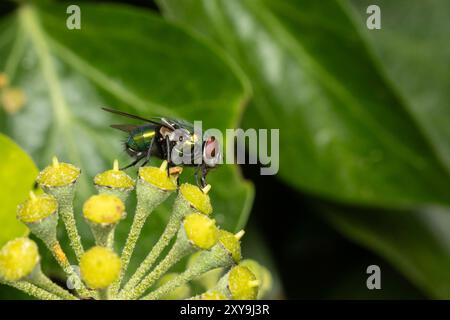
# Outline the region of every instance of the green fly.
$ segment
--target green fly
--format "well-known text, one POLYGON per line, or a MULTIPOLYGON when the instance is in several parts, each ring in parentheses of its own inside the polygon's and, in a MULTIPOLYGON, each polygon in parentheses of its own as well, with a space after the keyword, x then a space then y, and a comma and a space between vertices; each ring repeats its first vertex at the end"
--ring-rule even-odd
POLYGON ((116 110, 105 108, 101 109, 115 114, 145 122, 144 124, 138 125, 123 124, 117 125, 111 125, 111 127, 127 133, 128 135, 124 145, 125 150, 134 160, 122 169, 126 169, 136 165, 141 161, 141 166, 146 165, 152 156, 160 159, 167 160, 169 165, 167 169, 169 174, 170 167, 177 165, 196 167, 195 174, 197 185, 203 189, 206 185, 206 176, 209 170, 218 166, 221 158, 220 147, 218 140, 211 136, 204 140, 194 132, 194 126, 190 123, 184 120, 165 117, 158 117, 147 119, 139 116, 116 110), (179 158, 189 159, 180 163, 179 158), (199 182, 198 174, 201 170, 201 177, 199 182))

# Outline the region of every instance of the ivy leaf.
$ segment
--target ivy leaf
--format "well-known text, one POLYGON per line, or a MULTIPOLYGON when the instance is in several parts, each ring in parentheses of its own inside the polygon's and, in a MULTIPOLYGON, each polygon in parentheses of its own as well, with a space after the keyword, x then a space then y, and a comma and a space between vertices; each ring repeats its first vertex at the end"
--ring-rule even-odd
MULTIPOLYGON (((244 117, 245 127, 260 128, 280 128, 280 176, 288 183, 304 191, 342 202, 396 208, 409 207, 426 203, 450 204, 450 181, 448 171, 431 147, 427 132, 423 132, 411 114, 415 110, 397 95, 378 67, 361 36, 343 1, 200 0, 159 0, 161 6, 168 18, 194 29, 226 50, 246 73, 254 89, 254 98, 244 117)), ((444 103, 439 114, 443 126, 450 117, 444 103)))
POLYGON ((2 231, 0 234, 0 248, 8 241, 18 237, 23 236, 28 234, 28 228, 16 219, 16 211, 18 205, 27 199, 30 190, 34 183, 38 170, 30 157, 16 144, 9 138, 0 133, 0 149, 2 156, 2 164, 0 167, 0 194, 3 196, 0 204, 0 224, 2 231))
POLYGON ((450 234, 448 223, 450 150, 450 116, 448 107, 450 78, 448 59, 450 49, 448 40, 450 2, 443 0, 426 2, 401 0, 300 1, 240 0, 158 0, 167 18, 193 29, 225 50, 246 73, 254 89, 254 100, 245 113, 244 122, 248 127, 280 128, 280 177, 299 190, 327 199, 352 204, 352 209, 330 208, 329 220, 344 234, 383 256, 432 297, 446 298, 450 296, 448 241, 450 234), (381 8, 382 30, 368 31, 366 25, 366 9, 372 3, 381 8), (423 204, 442 204, 444 209, 423 209, 423 204), (364 209, 356 206, 373 206, 379 209, 364 209))
MULTIPOLYGON (((248 97, 248 88, 226 59, 200 39, 148 12, 121 5, 81 3, 81 30, 69 30, 66 26, 66 9, 69 4, 48 2, 39 5, 22 4, 14 13, 0 21, 0 69, 11 79, 11 85, 20 88, 26 95, 26 104, 14 114, 2 113, 2 131, 13 138, 30 154, 41 169, 47 165, 53 155, 81 167, 83 173, 77 195, 77 222, 86 246, 92 245, 92 237, 79 212, 83 202, 93 191, 92 176, 111 167, 113 159, 118 158, 123 165, 130 160, 122 150, 121 141, 124 136, 110 128, 109 124, 128 121, 102 111, 100 107, 107 106, 147 117, 156 116, 180 117, 189 121, 202 120, 204 129, 212 127, 222 129, 235 127, 248 97)), ((212 201, 224 228, 233 230, 244 225, 252 202, 252 186, 243 180, 236 166, 224 166, 207 176, 213 187, 211 193, 212 201)), ((171 204, 169 203, 151 216, 141 238, 142 245, 136 252, 136 261, 143 259, 151 244, 161 233, 171 204)), ((132 217, 131 213, 128 220, 118 226, 118 239, 123 239, 129 229, 132 217)), ((186 173, 181 178, 192 181, 192 174, 186 173)), ((131 199, 128 211, 132 213, 133 203, 131 199)))
POLYGON ((382 29, 370 33, 365 27, 361 29, 388 80, 393 88, 405 101, 407 106, 414 116, 415 120, 420 125, 443 164, 450 169, 450 121, 448 103, 450 99, 450 69, 441 67, 448 64, 450 49, 450 44, 447 40, 450 23, 448 16, 450 9, 450 2, 443 0, 435 0, 425 4, 419 1, 400 0, 396 1, 380 0, 352 0, 348 11, 354 15, 358 25, 363 26, 367 17, 364 10, 370 5, 379 5, 381 13, 382 29), (403 23, 397 23, 401 19, 403 23))

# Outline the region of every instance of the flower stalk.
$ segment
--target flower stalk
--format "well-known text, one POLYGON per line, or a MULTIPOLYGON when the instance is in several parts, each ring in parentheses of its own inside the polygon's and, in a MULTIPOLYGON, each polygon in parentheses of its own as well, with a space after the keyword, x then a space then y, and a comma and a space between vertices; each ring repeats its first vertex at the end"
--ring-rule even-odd
MULTIPOLYGON (((42 288, 59 298, 68 299, 72 300, 77 298, 59 286, 54 283, 46 276, 42 272, 40 264, 40 257, 37 246, 35 242, 25 237, 20 237, 6 243, 0 250, 0 280, 8 285, 12 285, 19 282, 28 283, 42 288)), ((24 289, 32 289, 34 287, 20 284, 18 285, 24 289)), ((39 293, 43 293, 40 291, 33 290, 39 293)))
POLYGON ((176 241, 167 255, 150 274, 149 274, 133 289, 129 291, 125 290, 118 298, 129 299, 135 299, 141 296, 147 290, 165 273, 176 263, 182 258, 198 250, 207 250, 217 243, 218 237, 217 227, 215 225, 215 221, 203 215, 196 213, 192 213, 187 215, 184 221, 183 228, 179 229, 176 241))
MULTIPOLYGON (((57 238, 58 210, 58 203, 54 197, 46 194, 38 196, 31 192, 30 195, 30 199, 19 205, 17 213, 17 218, 25 224, 35 236, 42 240, 66 274, 69 277, 79 277, 74 271, 67 258, 57 238)), ((87 289, 82 284, 77 290, 82 297, 90 297, 91 295, 87 289)))
POLYGON ((84 252, 80 237, 78 233, 74 216, 73 203, 75 191, 75 187, 81 171, 79 168, 67 163, 60 163, 56 157, 53 157, 52 164, 41 171, 37 178, 37 181, 40 187, 47 193, 53 196, 58 203, 59 209, 59 214, 61 217, 65 226, 70 242, 70 244, 76 255, 78 261, 79 261, 84 252))
POLYGON ((25 281, 10 282, 4 281, 3 283, 6 285, 13 287, 30 295, 40 300, 63 300, 63 298, 49 292, 45 290, 40 288, 37 286, 25 281))
POLYGON ((151 268, 162 252, 170 242, 178 231, 182 221, 186 214, 194 210, 206 215, 210 215, 212 211, 209 197, 207 194, 211 188, 209 184, 203 192, 196 186, 188 184, 183 184, 181 186, 173 206, 171 217, 170 217, 165 229, 157 242, 125 286, 123 290, 128 291, 135 287, 151 268))
POLYGON ((226 268, 236 264, 241 259, 240 247, 240 243, 239 241, 242 234, 241 232, 235 235, 223 230, 219 230, 219 241, 209 250, 203 252, 191 266, 172 280, 142 298, 144 300, 154 300, 159 299, 181 285, 183 285, 192 280, 211 270, 222 267, 226 268))
POLYGON ((166 175, 167 162, 165 160, 159 168, 151 167, 140 167, 138 176, 139 175, 136 187, 137 203, 134 219, 122 252, 121 259, 122 268, 117 281, 112 285, 111 292, 114 295, 118 294, 119 288, 128 266, 137 241, 144 225, 147 219, 154 209, 162 203, 172 192, 176 190, 176 184, 166 175))

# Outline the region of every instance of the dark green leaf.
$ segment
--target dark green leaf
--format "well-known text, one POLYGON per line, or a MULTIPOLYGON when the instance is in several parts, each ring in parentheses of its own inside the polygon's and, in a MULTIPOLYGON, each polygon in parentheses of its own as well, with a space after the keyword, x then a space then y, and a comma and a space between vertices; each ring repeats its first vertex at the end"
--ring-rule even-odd
POLYGON ((384 0, 351 0, 358 25, 363 26, 367 17, 365 13, 367 7, 371 4, 375 4, 380 7, 381 13, 382 29, 374 32, 369 31, 365 28, 361 28, 379 62, 383 72, 387 75, 391 85, 405 101, 407 105, 431 142, 442 161, 449 169, 450 165, 450 120, 448 103, 450 99, 450 72, 447 66, 449 62, 450 50, 449 36, 450 24, 448 17, 450 10, 450 2, 445 0, 434 0, 424 3, 420 1, 398 0, 394 1, 384 0))
MULTIPOLYGON (((384 207, 411 207, 424 203, 449 203, 450 131, 449 97, 450 74, 448 66, 449 46, 448 38, 450 2, 443 0, 424 1, 389 0, 313 1, 228 0, 196 1, 159 0, 167 17, 194 29, 226 50, 247 74, 254 89, 254 100, 243 119, 248 127, 281 128, 280 174, 285 181, 302 190, 340 201, 384 207), (368 31, 366 27, 366 9, 369 4, 377 4, 381 7, 382 30, 368 31)), ((345 234, 385 257, 432 297, 450 298, 448 213, 445 209, 405 211, 353 210, 331 210, 330 219, 345 234)))
MULTIPOLYGON (((360 35, 358 28, 350 17, 346 6, 339 1, 202 0, 160 0, 163 10, 169 18, 194 28, 223 48, 235 59, 248 76, 254 89, 254 100, 244 117, 245 126, 259 128, 280 128, 280 175, 285 181, 303 190, 341 201, 390 207, 402 207, 425 203, 449 203, 450 178, 447 171, 437 157, 426 136, 416 124, 405 101, 401 99, 387 81, 360 35)), ((448 114, 439 114, 441 118, 449 118, 448 114)))

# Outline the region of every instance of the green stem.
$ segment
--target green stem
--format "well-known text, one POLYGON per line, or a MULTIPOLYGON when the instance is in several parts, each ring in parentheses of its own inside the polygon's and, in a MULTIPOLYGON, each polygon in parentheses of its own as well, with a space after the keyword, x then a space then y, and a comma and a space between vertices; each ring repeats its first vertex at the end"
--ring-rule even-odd
POLYGON ((66 188, 59 188, 58 192, 54 192, 54 195, 58 203, 59 209, 59 213, 64 223, 70 242, 70 244, 76 255, 77 261, 79 262, 84 252, 80 237, 77 229, 76 222, 74 217, 73 202, 73 191, 62 190, 66 188))
POLYGON ((90 226, 95 239, 95 242, 97 246, 107 247, 111 249, 112 249, 114 238, 114 233, 116 224, 106 225, 97 224, 92 222, 87 221, 90 226))
POLYGON ((217 244, 209 251, 204 251, 201 255, 189 268, 170 281, 166 283, 154 291, 143 297, 142 300, 154 300, 159 299, 178 287, 185 284, 190 281, 213 269, 221 267, 227 267, 235 263, 234 262, 227 251, 221 244, 217 244))
POLYGON ((29 281, 33 284, 46 290, 53 294, 54 294, 64 299, 69 300, 78 300, 78 298, 73 295, 69 292, 53 282, 44 274, 43 273, 40 267, 38 267, 38 269, 34 272, 33 273, 29 281))
POLYGON ((115 297, 119 291, 120 285, 128 267, 129 263, 137 241, 140 235, 142 229, 147 219, 153 210, 165 200, 170 194, 170 192, 159 189, 146 182, 139 178, 136 186, 137 200, 137 204, 134 219, 127 238, 126 242, 122 251, 121 260, 122 265, 120 274, 118 280, 111 285, 110 293, 115 297))
POLYGON ((183 198, 181 195, 178 195, 173 207, 173 212, 165 229, 158 241, 144 260, 140 265, 136 271, 128 282, 124 287, 123 291, 126 292, 132 290, 146 274, 151 268, 162 252, 167 246, 175 235, 179 229, 183 218, 188 212, 192 210, 187 202, 183 198))
POLYGON ((68 260, 66 255, 62 249, 60 245, 59 241, 55 240, 46 244, 48 248, 56 260, 70 280, 75 281, 75 289, 80 296, 84 298, 96 297, 95 292, 91 292, 87 289, 77 273, 73 269, 68 260))
POLYGON ((115 233, 115 229, 111 231, 109 235, 107 240, 106 247, 114 251, 114 247, 115 233))
MULTIPOLYGON (((161 262, 157 265, 155 269, 149 274, 133 289, 129 291, 125 291, 125 288, 119 297, 125 299, 129 300, 133 300, 139 298, 147 290, 163 275, 174 265, 181 259, 188 254, 194 252, 195 249, 182 234, 182 237, 177 239, 177 240, 171 249, 161 262)), ((179 231, 179 236, 181 233, 179 231)))
POLYGON ((108 289, 99 289, 98 291, 98 295, 100 300, 109 300, 109 296, 108 289))
POLYGON ((19 281, 15 282, 4 282, 5 284, 15 288, 41 300, 62 300, 62 298, 38 287, 35 285, 25 281, 19 281))

